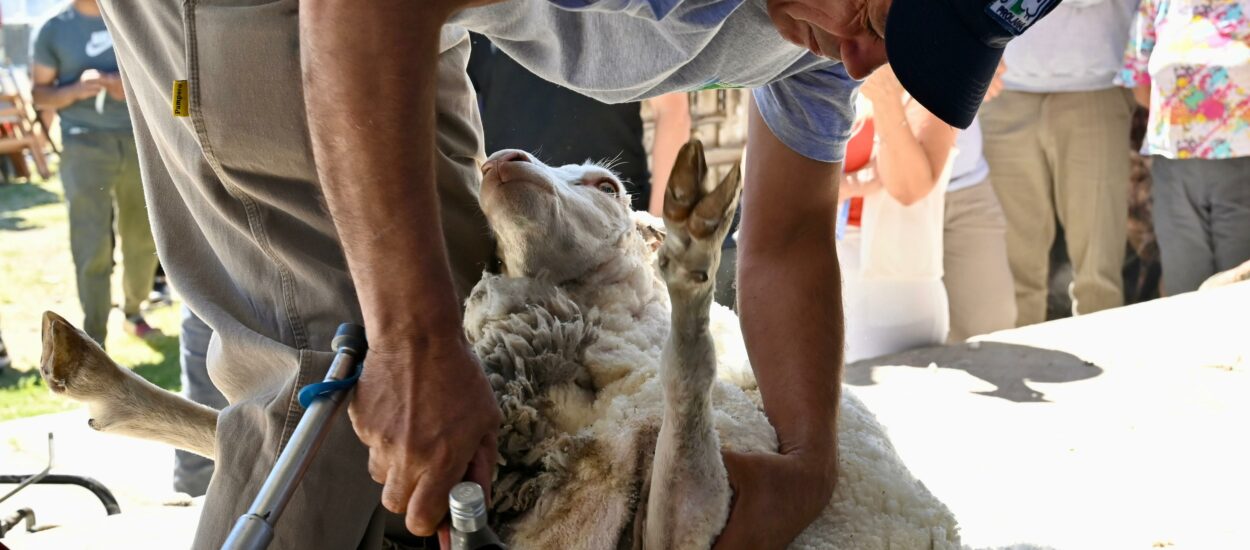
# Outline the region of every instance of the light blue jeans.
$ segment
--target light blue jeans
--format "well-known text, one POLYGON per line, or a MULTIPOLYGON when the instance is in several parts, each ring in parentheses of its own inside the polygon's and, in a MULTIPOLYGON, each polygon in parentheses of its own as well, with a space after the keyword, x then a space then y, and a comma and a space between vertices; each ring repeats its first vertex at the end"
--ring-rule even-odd
MULTIPOLYGON (((181 381, 184 395, 195 402, 218 409, 227 406, 227 400, 213 384, 208 375, 206 367, 206 354, 212 330, 184 304, 182 312, 180 351, 181 381)), ((175 456, 174 490, 196 496, 205 494, 214 469, 214 464, 212 460, 193 453, 178 450, 175 456)))

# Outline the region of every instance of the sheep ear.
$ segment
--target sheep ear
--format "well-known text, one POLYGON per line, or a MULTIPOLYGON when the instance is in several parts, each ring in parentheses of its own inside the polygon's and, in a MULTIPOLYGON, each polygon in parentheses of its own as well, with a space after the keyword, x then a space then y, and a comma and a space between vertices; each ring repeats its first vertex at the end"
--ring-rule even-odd
POLYGON ((662 245, 666 236, 666 232, 663 221, 647 212, 637 211, 632 214, 636 229, 651 252, 657 251, 662 245))

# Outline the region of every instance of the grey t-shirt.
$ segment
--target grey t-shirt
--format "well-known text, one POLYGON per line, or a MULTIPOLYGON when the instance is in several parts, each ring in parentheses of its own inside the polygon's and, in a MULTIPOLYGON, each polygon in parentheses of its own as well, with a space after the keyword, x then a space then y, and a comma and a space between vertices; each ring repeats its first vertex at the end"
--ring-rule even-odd
POLYGON ((854 99, 859 83, 849 77, 841 64, 819 57, 783 39, 769 19, 764 0, 514 0, 461 12, 450 22, 487 36, 500 49, 539 76, 605 102, 635 101, 665 93, 723 87, 753 88, 754 99, 766 123, 784 144, 806 157, 825 162, 841 161, 854 113, 854 99))
MULTIPOLYGON (((39 30, 33 46, 32 57, 36 63, 55 69, 57 73, 56 85, 63 86, 77 82, 85 70, 94 69, 102 73, 118 73, 118 67, 112 41, 102 18, 82 15, 71 6, 47 21, 39 30)), ((62 131, 69 135, 85 131, 126 131, 132 129, 126 103, 106 96, 98 111, 96 97, 80 100, 58 111, 61 117, 62 131)))

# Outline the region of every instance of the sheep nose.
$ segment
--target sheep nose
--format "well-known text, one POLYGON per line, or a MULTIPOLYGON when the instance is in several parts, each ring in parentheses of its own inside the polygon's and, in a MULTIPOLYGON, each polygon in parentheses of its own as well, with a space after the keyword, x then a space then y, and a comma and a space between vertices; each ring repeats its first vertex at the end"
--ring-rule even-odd
POLYGON ((509 162, 533 162, 528 154, 519 150, 509 149, 505 149, 492 154, 482 166, 482 173, 484 175, 501 164, 509 162))

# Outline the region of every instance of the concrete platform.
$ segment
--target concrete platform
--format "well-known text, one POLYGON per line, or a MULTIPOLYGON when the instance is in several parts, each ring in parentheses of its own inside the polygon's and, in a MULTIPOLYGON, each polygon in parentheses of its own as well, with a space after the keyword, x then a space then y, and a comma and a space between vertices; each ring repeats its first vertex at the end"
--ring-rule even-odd
MULTIPOLYGON (((0 423, 0 473, 29 475, 42 470, 47 462, 47 433, 55 434, 55 455, 52 473, 90 476, 106 486, 118 500, 122 514, 108 517, 100 502, 89 492, 79 487, 38 485, 27 488, 0 505, 0 513, 6 515, 24 507, 34 509, 38 525, 57 527, 32 534, 26 533, 23 525, 13 529, 0 542, 15 550, 172 550, 188 547, 201 508, 184 495, 172 491, 173 450, 165 445, 121 436, 102 434, 89 428, 87 410, 80 409, 70 412, 38 416, 0 423)), ((0 486, 0 495, 7 493, 13 486, 0 486)))
POLYGON ((1063 549, 1250 549, 1250 357, 1250 282, 989 335, 970 345, 923 349, 848 365, 845 379, 888 428, 896 446, 915 474, 952 508, 961 523, 964 543, 974 548, 1026 544, 1063 549))
MULTIPOLYGON (((919 350, 849 365, 844 379, 888 427, 897 448, 917 476, 953 509, 961 523, 964 541, 970 548, 1143 549, 1250 549, 1250 448, 1246 434, 1250 418, 1250 288, 1248 283, 990 335, 973 344, 919 350)), ((76 488, 29 492, 3 506, 6 511, 19 502, 35 506, 42 522, 63 524, 61 528, 30 536, 15 533, 2 541, 15 549, 170 549, 186 547, 199 509, 160 507, 168 497, 172 451, 157 444, 95 433, 87 428, 84 410, 6 423, 0 426, 0 464, 6 470, 37 471, 42 465, 46 431, 57 432, 58 472, 92 474, 117 492, 125 514, 107 519, 92 498, 76 488)))

